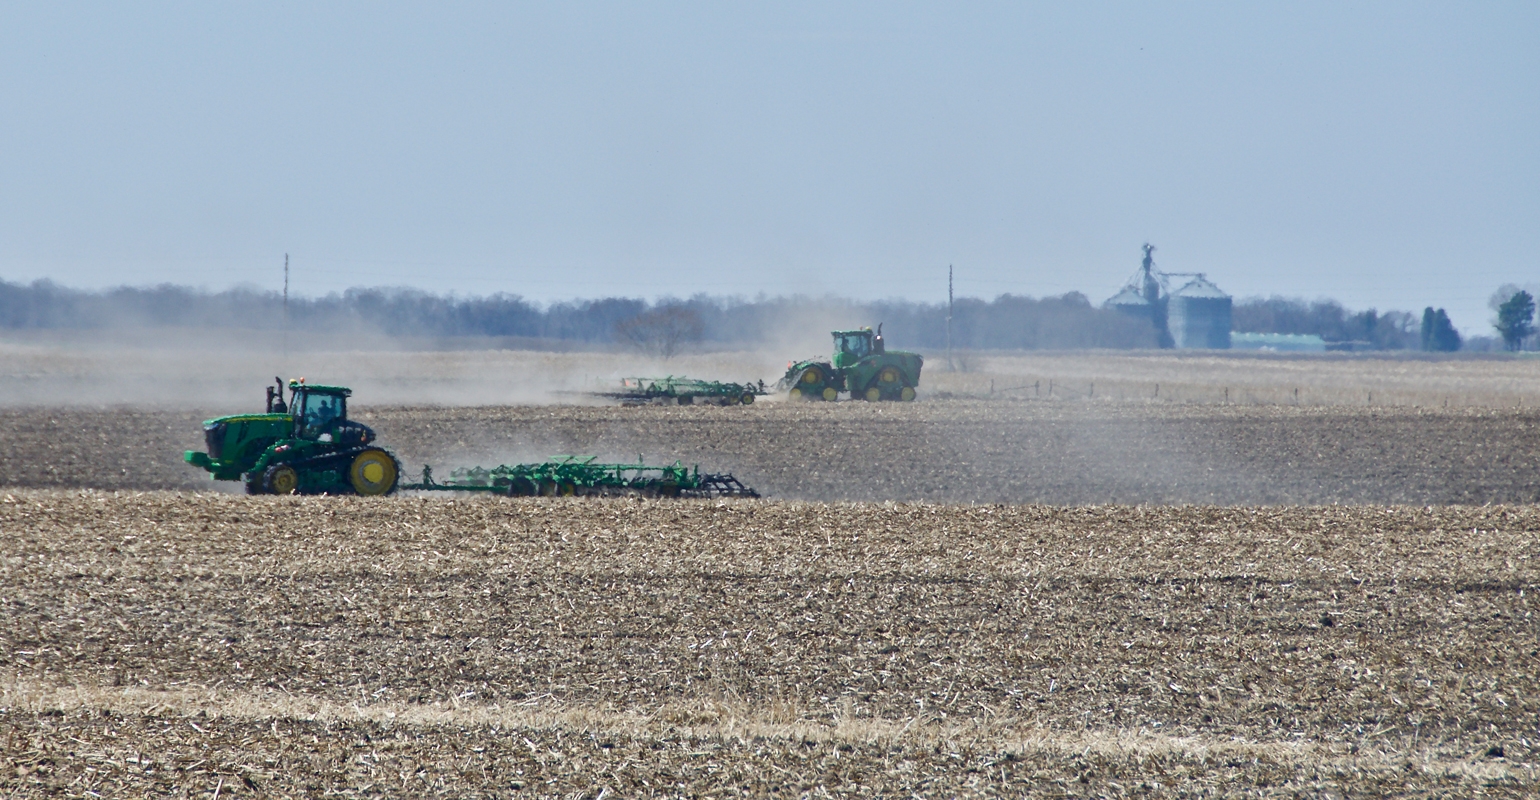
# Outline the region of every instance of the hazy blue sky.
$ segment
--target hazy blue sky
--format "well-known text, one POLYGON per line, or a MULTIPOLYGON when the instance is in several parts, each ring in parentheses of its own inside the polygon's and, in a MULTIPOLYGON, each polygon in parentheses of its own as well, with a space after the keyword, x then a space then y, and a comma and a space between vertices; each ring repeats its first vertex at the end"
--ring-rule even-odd
POLYGON ((1462 330, 1485 332, 1487 296, 1501 283, 1540 281, 1540 2, 1512 3, 1252 3, 836 4, 190 3, 4 3, 0 17, 0 278, 91 287, 171 281, 217 289, 243 283, 278 288, 284 252, 292 253, 295 292, 314 295, 357 285, 401 285, 469 295, 506 291, 539 300, 612 295, 835 293, 858 297, 944 298, 947 263, 963 295, 1087 293, 1096 303, 1114 293, 1152 240, 1163 269, 1204 273, 1233 295, 1331 296, 1358 308, 1446 307, 1462 330))

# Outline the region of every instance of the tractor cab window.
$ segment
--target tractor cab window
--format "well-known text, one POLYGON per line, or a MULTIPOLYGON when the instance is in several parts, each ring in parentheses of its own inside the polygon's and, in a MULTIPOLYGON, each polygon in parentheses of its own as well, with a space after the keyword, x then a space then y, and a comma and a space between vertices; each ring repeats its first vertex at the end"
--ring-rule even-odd
POLYGON ((870 335, 863 334, 850 334, 839 336, 838 346, 840 351, 858 359, 868 356, 871 352, 871 342, 870 335))
POLYGON ((337 395, 305 392, 300 394, 299 400, 295 404, 294 412, 301 420, 302 427, 307 431, 320 432, 333 420, 345 418, 345 399, 337 395))

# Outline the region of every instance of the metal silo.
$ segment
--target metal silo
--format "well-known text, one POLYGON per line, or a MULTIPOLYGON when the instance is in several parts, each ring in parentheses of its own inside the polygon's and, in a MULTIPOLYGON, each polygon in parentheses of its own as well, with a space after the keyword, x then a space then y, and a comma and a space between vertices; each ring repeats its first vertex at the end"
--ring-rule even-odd
POLYGON ((1198 274, 1194 279, 1170 295, 1167 308, 1167 323, 1175 348, 1229 349, 1231 345, 1230 336, 1232 324, 1232 298, 1207 280, 1203 274, 1198 274))
POLYGON ((1154 317, 1154 304, 1142 295, 1132 287, 1125 287, 1122 291, 1105 302, 1104 307, 1130 316, 1153 321, 1154 317))

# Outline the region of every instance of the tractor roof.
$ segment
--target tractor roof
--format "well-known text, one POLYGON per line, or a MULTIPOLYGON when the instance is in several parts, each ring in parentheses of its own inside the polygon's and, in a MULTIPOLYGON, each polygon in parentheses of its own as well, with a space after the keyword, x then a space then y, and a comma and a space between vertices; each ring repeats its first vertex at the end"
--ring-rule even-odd
POLYGON ((831 334, 836 336, 845 335, 872 334, 873 332, 870 327, 862 327, 864 328, 849 330, 839 330, 831 331, 831 334))
POLYGON ((333 394, 338 394, 346 397, 351 395, 351 389, 346 387, 327 385, 305 383, 301 380, 290 380, 288 385, 291 390, 296 390, 301 389, 313 392, 333 394))

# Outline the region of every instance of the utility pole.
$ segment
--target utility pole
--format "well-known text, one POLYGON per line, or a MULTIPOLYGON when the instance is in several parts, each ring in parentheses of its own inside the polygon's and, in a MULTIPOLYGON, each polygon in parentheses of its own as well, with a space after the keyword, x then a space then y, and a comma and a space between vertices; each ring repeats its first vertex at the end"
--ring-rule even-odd
POLYGON ((289 316, 288 305, 289 281, 289 254, 285 253, 284 280, 282 300, 282 342, 284 366, 287 369, 289 316))
POLYGON ((946 342, 948 371, 954 371, 952 352, 952 326, 954 301, 953 292, 953 267, 949 264, 948 273, 948 311, 946 319, 946 342))

